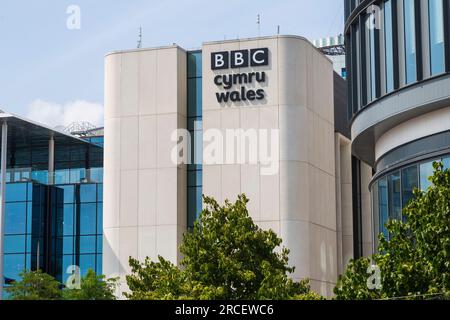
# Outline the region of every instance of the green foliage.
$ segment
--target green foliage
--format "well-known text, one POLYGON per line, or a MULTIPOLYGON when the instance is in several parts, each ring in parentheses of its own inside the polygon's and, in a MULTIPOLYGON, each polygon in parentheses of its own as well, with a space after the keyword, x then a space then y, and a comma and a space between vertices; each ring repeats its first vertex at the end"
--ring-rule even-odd
POLYGON ((49 275, 40 271, 26 271, 20 274, 21 280, 15 282, 10 286, 5 288, 10 295, 11 299, 16 300, 115 300, 114 292, 117 284, 117 279, 109 279, 105 280, 105 276, 97 276, 93 270, 89 270, 86 275, 81 280, 81 289, 77 290, 66 289, 62 290, 63 285, 49 275))
POLYGON ((60 288, 60 283, 51 276, 39 270, 40 271, 34 271, 24 272, 20 274, 21 280, 14 282, 11 286, 6 288, 6 292, 9 293, 12 300, 60 300, 62 297, 60 288))
POLYGON ((110 279, 106 279, 104 275, 98 275, 90 268, 87 273, 81 280, 81 289, 67 289, 63 290, 63 298, 67 300, 115 300, 116 298, 114 294, 117 284, 118 279, 114 278, 110 279))
POLYGON ((194 299, 198 300, 219 299, 230 300, 253 299, 257 300, 274 299, 319 299, 319 296, 311 293, 308 281, 303 281, 299 283, 294 282, 287 276, 295 270, 288 266, 288 258, 289 250, 285 248, 278 250, 282 242, 273 231, 263 231, 255 224, 249 215, 247 208, 248 199, 242 194, 234 204, 227 201, 224 206, 220 206, 214 199, 205 197, 204 202, 206 206, 199 219, 195 224, 193 230, 185 234, 180 248, 183 258, 180 269, 160 256, 158 262, 153 262, 147 258, 143 264, 130 257, 130 265, 133 273, 127 276, 127 282, 131 292, 124 295, 131 299, 150 299, 159 300, 194 299))
POLYGON ((340 277, 335 293, 338 299, 387 299, 396 297, 423 298, 441 296, 447 296, 450 291, 450 170, 443 170, 442 163, 434 163, 435 174, 429 178, 433 185, 425 192, 414 190, 414 198, 403 211, 404 221, 389 221, 386 226, 390 234, 389 240, 385 238, 383 234, 380 235, 378 253, 372 257, 372 261, 381 269, 381 290, 370 291, 367 287, 366 282, 368 277, 367 268, 370 264, 370 259, 361 259, 350 263, 344 275, 340 277))

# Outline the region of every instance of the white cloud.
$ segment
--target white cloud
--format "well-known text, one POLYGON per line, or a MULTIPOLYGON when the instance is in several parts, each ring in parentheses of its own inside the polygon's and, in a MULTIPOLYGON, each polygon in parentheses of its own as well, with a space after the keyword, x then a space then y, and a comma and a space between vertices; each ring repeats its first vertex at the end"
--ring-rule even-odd
POLYGON ((74 122, 86 121, 96 126, 103 126, 103 107, 101 104, 89 102, 82 100, 75 100, 77 101, 67 103, 63 105, 38 99, 29 104, 26 117, 33 121, 35 121, 52 127, 61 126, 67 126, 74 122))

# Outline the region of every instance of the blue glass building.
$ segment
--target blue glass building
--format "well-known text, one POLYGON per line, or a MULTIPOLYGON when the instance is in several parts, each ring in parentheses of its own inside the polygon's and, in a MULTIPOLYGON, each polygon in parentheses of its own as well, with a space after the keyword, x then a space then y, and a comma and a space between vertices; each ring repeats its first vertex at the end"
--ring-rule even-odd
POLYGON ((6 286, 18 279, 22 271, 40 269, 64 283, 69 275, 68 268, 75 265, 79 267, 82 275, 90 269, 95 270, 98 274, 102 274, 102 232, 103 166, 103 139, 101 135, 89 134, 85 137, 81 138, 50 129, 9 114, 2 114, 2 120, 7 126, 7 142, 4 213, 4 255, 3 259, 4 281, 6 286))

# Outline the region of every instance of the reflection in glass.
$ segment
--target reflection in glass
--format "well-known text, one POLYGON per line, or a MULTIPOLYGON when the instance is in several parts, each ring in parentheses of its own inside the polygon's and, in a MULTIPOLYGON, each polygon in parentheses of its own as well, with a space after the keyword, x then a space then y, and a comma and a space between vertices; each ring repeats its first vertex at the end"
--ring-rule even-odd
POLYGON ((95 261, 96 255, 94 254, 89 254, 85 255, 80 255, 79 260, 80 258, 80 266, 79 264, 81 275, 84 276, 86 275, 88 270, 91 269, 95 271, 95 261))
POLYGON ((386 91, 387 93, 391 92, 394 88, 394 75, 393 42, 393 30, 392 7, 392 0, 385 1, 384 12, 384 18, 385 24, 384 28, 385 36, 385 49, 386 71, 385 69, 386 75, 386 91))
POLYGON ((5 235, 4 240, 4 252, 7 254, 25 253, 26 251, 26 236, 24 235, 19 235, 9 236, 5 235))
POLYGON ((25 269, 25 254, 5 254, 4 257, 4 277, 13 280, 20 280, 20 273, 22 273, 25 269))
POLYGON ((97 194, 96 184, 81 184, 80 187, 80 203, 96 202, 96 198, 97 194))
POLYGON ((369 100, 372 101, 376 99, 377 95, 376 89, 377 87, 376 83, 377 75, 376 52, 377 49, 375 33, 376 32, 375 23, 375 18, 376 20, 375 14, 371 14, 367 17, 370 21, 368 25, 370 26, 368 29, 369 51, 370 78, 370 84, 368 87, 370 91, 369 100))
POLYGON ((405 49, 406 84, 414 83, 417 79, 416 43, 416 39, 415 32, 416 34, 415 11, 415 0, 404 0, 404 9, 405 49))
POLYGON ((389 238, 389 234, 385 226, 389 219, 388 202, 388 186, 387 179, 383 178, 379 180, 378 187, 379 201, 379 205, 380 225, 381 231, 387 239, 389 238))
POLYGON ((413 197, 413 191, 414 189, 419 187, 418 176, 418 171, 417 164, 413 166, 409 167, 402 170, 402 206, 405 207, 407 206, 409 202, 413 197))
POLYGON ((5 203, 5 235, 12 234, 26 234, 26 217, 27 213, 26 206, 26 202, 19 202, 15 203, 5 203))
POLYGON ((445 59, 444 36, 444 25, 443 4, 443 0, 429 0, 429 18, 430 40, 431 75, 439 74, 445 72, 445 59))
POLYGON ((96 251, 96 236, 81 236, 80 239, 80 246, 79 251, 80 249, 80 254, 88 254, 95 253, 96 251))
POLYGON ((434 171, 433 166, 433 162, 429 162, 420 165, 420 186, 421 190, 425 191, 426 190, 432 185, 431 181, 428 179, 433 175, 434 171))
POLYGON ((448 158, 444 158, 443 161, 443 165, 444 169, 450 169, 450 157, 446 157, 448 158))
POLYGON ((400 184, 400 172, 396 172, 388 176, 388 187, 389 193, 388 197, 389 197, 388 201, 389 205, 389 219, 400 220, 402 215, 401 197, 400 184))
POLYGON ((83 235, 92 235, 96 234, 96 208, 98 206, 94 203, 90 204, 81 204, 80 207, 80 234, 83 235))
POLYGON ((372 187, 372 191, 373 211, 373 218, 374 242, 374 246, 377 247, 378 245, 378 238, 380 231, 380 224, 379 195, 379 191, 378 182, 375 182, 372 187))

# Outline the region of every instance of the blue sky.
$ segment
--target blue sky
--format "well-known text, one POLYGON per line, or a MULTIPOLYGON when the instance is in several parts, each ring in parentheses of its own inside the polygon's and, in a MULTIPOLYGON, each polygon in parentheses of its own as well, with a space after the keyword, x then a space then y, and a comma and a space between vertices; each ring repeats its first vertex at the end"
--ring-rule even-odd
POLYGON ((210 0, 62 0, 0 0, 0 108, 51 125, 65 125, 76 120, 89 120, 101 125, 101 110, 103 103, 103 56, 110 51, 135 48, 139 27, 143 27, 143 48, 176 43, 187 49, 199 48, 204 41, 258 36, 256 16, 261 13, 261 35, 274 35, 279 24, 282 34, 294 34, 313 39, 341 33, 343 29, 343 0, 228 0, 224 1, 210 0), (69 30, 66 23, 69 16, 66 12, 69 5, 78 5, 81 11, 81 29, 69 30))

